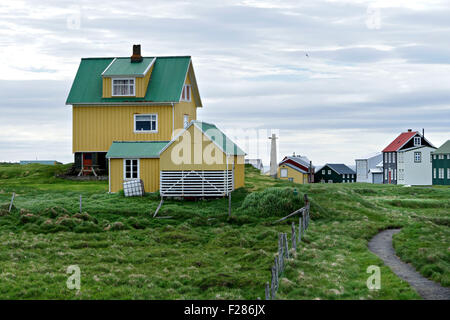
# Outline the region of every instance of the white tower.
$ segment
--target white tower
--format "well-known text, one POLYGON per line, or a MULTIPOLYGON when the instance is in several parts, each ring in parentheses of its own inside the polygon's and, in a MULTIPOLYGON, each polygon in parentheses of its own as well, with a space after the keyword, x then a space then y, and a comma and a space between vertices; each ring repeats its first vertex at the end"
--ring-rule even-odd
POLYGON ((274 133, 273 133, 271 137, 268 138, 271 139, 271 148, 270 167, 270 176, 272 176, 274 178, 278 177, 277 176, 277 158, 276 143, 276 139, 278 139, 274 133))

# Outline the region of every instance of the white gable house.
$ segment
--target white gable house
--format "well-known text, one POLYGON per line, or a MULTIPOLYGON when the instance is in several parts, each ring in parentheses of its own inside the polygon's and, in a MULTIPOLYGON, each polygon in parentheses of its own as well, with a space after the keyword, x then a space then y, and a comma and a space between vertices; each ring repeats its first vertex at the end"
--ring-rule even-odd
POLYGON ((406 185, 432 185, 432 163, 431 152, 435 151, 436 147, 424 146, 414 147, 398 151, 398 157, 397 161, 398 171, 398 179, 397 184, 406 185))

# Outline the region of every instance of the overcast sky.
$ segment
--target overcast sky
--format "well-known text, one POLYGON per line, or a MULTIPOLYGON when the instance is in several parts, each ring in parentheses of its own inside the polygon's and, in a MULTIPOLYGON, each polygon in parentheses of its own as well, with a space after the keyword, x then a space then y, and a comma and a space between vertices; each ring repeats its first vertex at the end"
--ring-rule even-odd
MULTIPOLYGON (((450 138, 450 1, 389 0, 383 1, 343 0, 315 1, 216 1, 206 0, 184 1, 59 1, 1 1, 0 11, 0 161, 17 161, 21 159, 54 159, 64 162, 73 161, 71 150, 71 107, 64 105, 81 57, 130 56, 133 44, 141 44, 143 55, 191 55, 204 107, 198 113, 198 119, 211 122, 234 135, 238 128, 241 136, 255 136, 258 131, 263 148, 257 149, 266 166, 269 161, 267 130, 278 130, 279 156, 295 153, 308 156, 316 164, 343 162, 352 165, 356 158, 382 149, 401 132, 409 128, 421 131, 424 127, 426 137, 437 147, 450 138)), ((240 143, 253 157, 256 143, 252 141, 240 143)))

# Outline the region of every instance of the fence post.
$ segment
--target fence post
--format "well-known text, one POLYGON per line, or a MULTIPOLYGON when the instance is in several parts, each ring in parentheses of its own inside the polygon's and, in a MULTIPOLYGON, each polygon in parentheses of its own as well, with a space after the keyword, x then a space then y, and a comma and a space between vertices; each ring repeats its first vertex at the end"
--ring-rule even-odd
POLYGON ((79 198, 79 209, 81 215, 82 212, 82 195, 80 195, 79 198))
POLYGON ((291 227, 291 231, 292 235, 291 233, 292 248, 293 248, 295 252, 297 247, 296 244, 296 237, 295 224, 293 221, 291 227))
POLYGON ((301 227, 302 223, 302 219, 303 218, 299 217, 298 235, 298 241, 299 245, 300 245, 302 233, 302 229, 301 227))
POLYGON ((12 209, 13 204, 15 196, 15 192, 13 192, 11 200, 8 211, 10 213, 12 209))
POLYGON ((265 287, 265 300, 270 300, 270 286, 269 282, 266 282, 265 287))
POLYGON ((286 258, 289 259, 289 251, 288 244, 287 235, 286 233, 282 234, 284 235, 284 239, 285 249, 286 258))
POLYGON ((275 286, 276 288, 275 280, 276 282, 275 278, 276 274, 275 276, 275 266, 273 266, 272 269, 272 277, 271 294, 271 299, 274 300, 275 298, 275 291, 276 293, 275 286))

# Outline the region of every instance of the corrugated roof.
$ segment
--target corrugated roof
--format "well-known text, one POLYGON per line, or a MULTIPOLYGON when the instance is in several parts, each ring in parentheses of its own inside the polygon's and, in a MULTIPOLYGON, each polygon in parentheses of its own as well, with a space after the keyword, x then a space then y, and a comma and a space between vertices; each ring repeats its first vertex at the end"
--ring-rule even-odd
POLYGON ((197 127, 201 129, 206 136, 213 141, 215 141, 224 152, 231 155, 245 155, 245 152, 241 149, 219 129, 213 124, 208 123, 200 121, 193 120, 192 123, 194 123, 197 127))
MULTIPOLYGON (((102 73, 115 58, 83 58, 80 63, 76 76, 67 99, 66 104, 91 104, 123 102, 147 102, 162 103, 179 102, 183 86, 191 59, 188 55, 178 57, 157 57, 153 69, 145 97, 141 98, 129 97, 122 97, 102 98, 102 73)), ((150 56, 143 59, 152 59, 150 56)), ((122 58, 117 58, 116 61, 120 60, 122 58)))
POLYGON ((407 142, 415 135, 419 132, 415 131, 410 131, 412 132, 407 131, 409 132, 404 132, 402 133, 384 149, 383 148, 382 152, 394 152, 398 150, 400 148, 407 142))
POLYGON ((299 168, 300 167, 297 167, 289 163, 282 163, 279 165, 285 165, 293 169, 302 173, 307 174, 308 172, 299 168))
POLYGON ((431 153, 435 154, 449 154, 450 152, 450 140, 447 140, 445 143, 436 150, 431 153))
POLYGON ((162 149, 170 142, 168 141, 116 141, 112 143, 112 144, 105 158, 159 158, 159 154, 162 149))
POLYGON ((154 59, 154 57, 145 57, 141 62, 137 62, 131 63, 130 58, 125 58, 124 57, 115 59, 112 63, 102 75, 107 77, 114 76, 144 76, 145 72, 154 59))
POLYGON ((344 164, 326 164, 326 165, 335 171, 339 174, 356 174, 356 172, 344 164))
MULTIPOLYGON (((305 167, 309 168, 310 164, 310 160, 305 156, 286 156, 281 163, 282 163, 288 159, 298 163, 301 165, 305 166, 305 167)), ((315 168, 314 164, 313 166, 312 164, 312 168, 315 168)))

